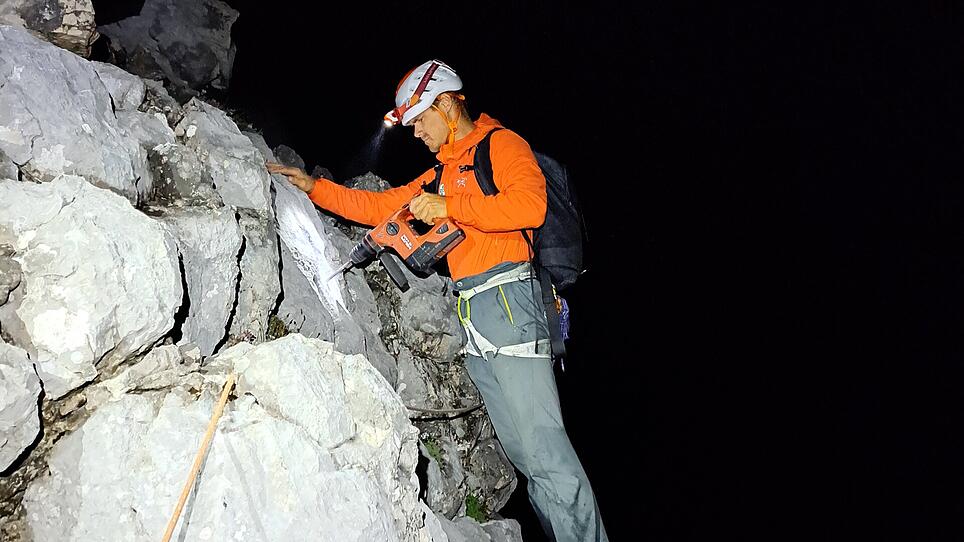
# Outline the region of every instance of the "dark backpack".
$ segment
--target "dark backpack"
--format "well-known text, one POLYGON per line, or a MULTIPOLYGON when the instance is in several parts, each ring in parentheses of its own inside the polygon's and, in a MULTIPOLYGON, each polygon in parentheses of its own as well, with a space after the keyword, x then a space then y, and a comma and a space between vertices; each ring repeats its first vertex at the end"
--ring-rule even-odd
MULTIPOLYGON (((582 263, 585 226, 576 194, 565 167, 549 156, 534 151, 539 166, 546 180, 547 200, 547 210, 544 224, 533 231, 531 237, 527 231, 522 232, 534 254, 533 264, 542 287, 542 297, 549 323, 553 356, 565 357, 565 347, 562 328, 553 289, 562 290, 572 285, 583 271, 582 263)), ((482 191, 486 195, 496 195, 499 191, 494 182, 490 153, 490 140, 493 133, 503 128, 495 128, 487 133, 476 146, 472 168, 482 191)), ((441 164, 437 164, 435 180, 429 185, 436 193, 440 181, 443 168, 441 164)))

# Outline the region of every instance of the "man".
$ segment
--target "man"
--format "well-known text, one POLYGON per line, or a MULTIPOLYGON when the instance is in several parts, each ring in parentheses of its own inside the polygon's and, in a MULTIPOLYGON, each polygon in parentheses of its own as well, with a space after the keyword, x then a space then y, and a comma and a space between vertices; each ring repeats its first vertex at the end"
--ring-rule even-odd
POLYGON ((375 226, 407 202, 415 218, 430 224, 436 219, 451 217, 465 231, 465 239, 446 256, 458 295, 457 312, 467 335, 466 364, 471 378, 480 391, 498 437, 510 460, 528 478, 528 496, 548 536, 559 541, 599 541, 607 539, 590 484, 564 429, 549 350, 548 327, 538 284, 531 275, 529 246, 521 231, 542 226, 546 211, 546 181, 527 142, 484 113, 473 123, 459 91, 463 83, 450 67, 438 61, 428 61, 409 72, 398 86, 395 99, 396 107, 386 115, 386 123, 413 126, 415 137, 422 140, 444 166, 436 194, 424 191, 437 177, 433 167, 409 184, 378 193, 347 188, 325 179, 313 179, 299 169, 268 163, 269 172, 284 174, 319 206, 354 221, 375 226), (494 182, 499 190, 496 195, 484 196, 471 168, 476 145, 492 130, 490 152, 494 182))

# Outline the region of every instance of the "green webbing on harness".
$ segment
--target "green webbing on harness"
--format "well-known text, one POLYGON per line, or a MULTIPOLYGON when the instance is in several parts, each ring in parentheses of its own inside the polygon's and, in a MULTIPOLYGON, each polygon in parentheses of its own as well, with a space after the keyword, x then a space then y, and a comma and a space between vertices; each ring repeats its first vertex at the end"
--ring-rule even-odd
POLYGON ((458 296, 457 307, 457 312, 460 323, 464 324, 466 321, 470 320, 471 309, 470 306, 470 302, 467 298, 465 301, 467 310, 465 318, 463 318, 461 312, 461 308, 462 298, 458 296))
POLYGON ((514 325, 514 322, 510 308, 503 290, 501 284, 498 288, 503 300, 504 304, 506 308, 510 323, 514 325))

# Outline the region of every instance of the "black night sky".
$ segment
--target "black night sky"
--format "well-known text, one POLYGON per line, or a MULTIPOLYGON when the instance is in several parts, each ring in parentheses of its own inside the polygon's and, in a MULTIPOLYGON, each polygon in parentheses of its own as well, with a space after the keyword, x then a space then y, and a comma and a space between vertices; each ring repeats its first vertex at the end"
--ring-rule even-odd
MULTIPOLYGON (((226 102, 262 129, 269 145, 288 144, 312 165, 329 167, 338 181, 371 170, 398 186, 432 166, 434 158, 406 127, 389 132, 377 161, 365 152, 400 79, 411 67, 436 57, 460 72, 471 113, 487 112, 569 167, 579 189, 589 229, 588 272, 568 294, 574 326, 566 372, 557 374, 569 435, 586 466, 612 540, 961 540, 964 536, 964 378, 961 363, 964 251, 961 182, 964 16, 951 2, 868 3, 797 8, 775 1, 740 7, 683 3, 449 2, 329 3, 229 0, 242 13, 234 29, 238 57, 226 102)), ((542 540, 521 489, 504 514, 522 521, 526 540, 542 540)), ((95 1, 100 25, 116 14, 95 1)))

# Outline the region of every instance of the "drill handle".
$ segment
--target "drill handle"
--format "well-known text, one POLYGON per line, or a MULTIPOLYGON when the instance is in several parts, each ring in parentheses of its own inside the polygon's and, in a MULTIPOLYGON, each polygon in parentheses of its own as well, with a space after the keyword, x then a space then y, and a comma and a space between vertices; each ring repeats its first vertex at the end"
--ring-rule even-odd
POLYGON ((379 253, 379 260, 389 275, 399 288, 403 292, 407 290, 409 286, 408 280, 403 271, 387 250, 379 253))

